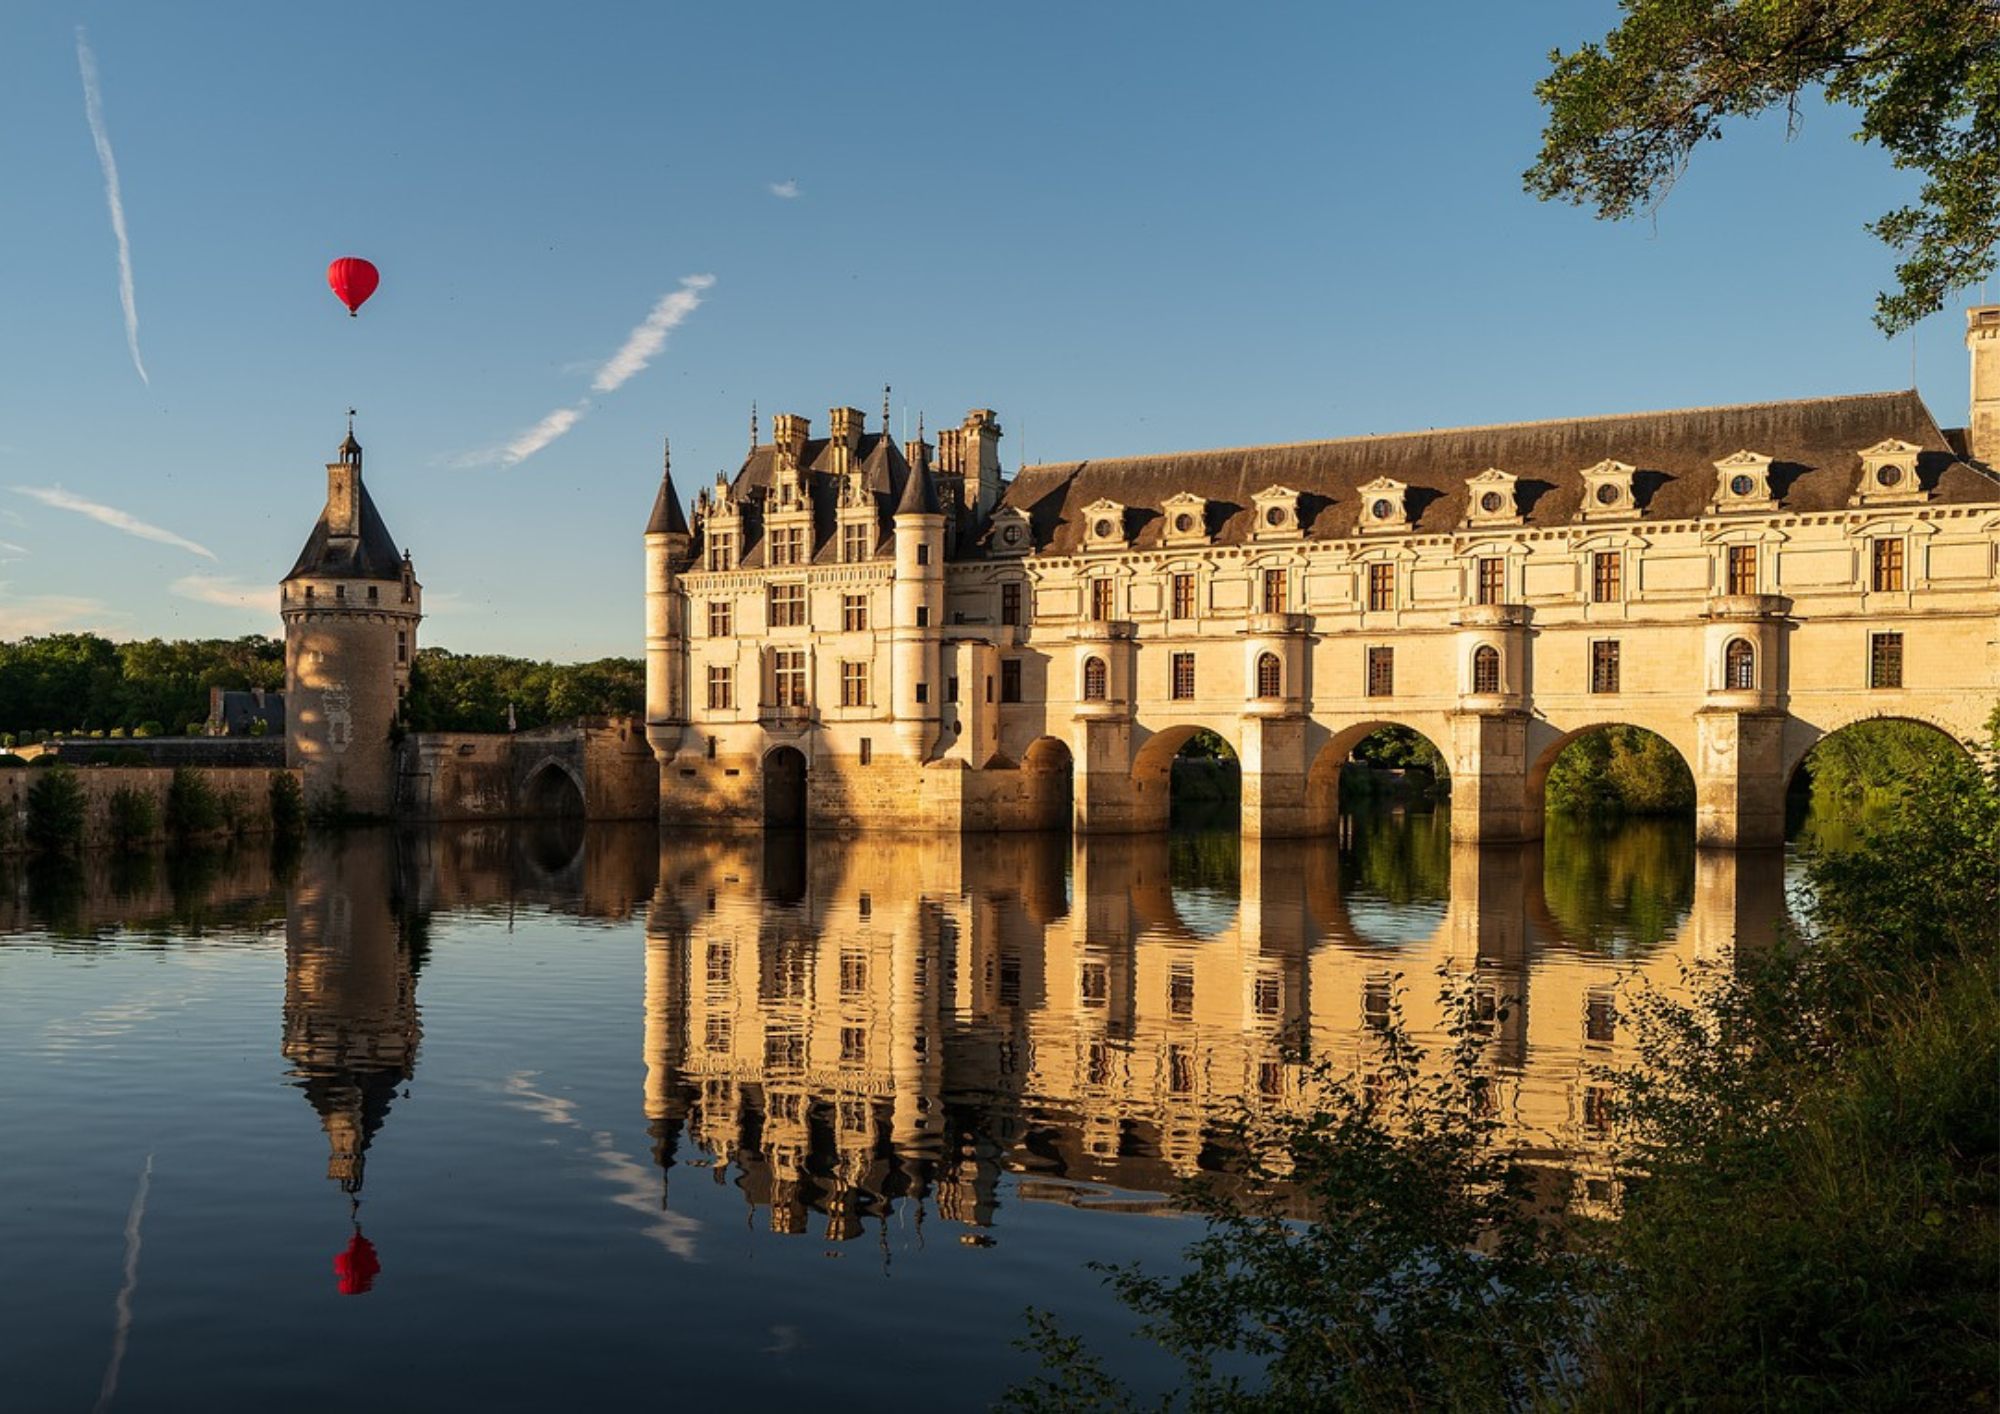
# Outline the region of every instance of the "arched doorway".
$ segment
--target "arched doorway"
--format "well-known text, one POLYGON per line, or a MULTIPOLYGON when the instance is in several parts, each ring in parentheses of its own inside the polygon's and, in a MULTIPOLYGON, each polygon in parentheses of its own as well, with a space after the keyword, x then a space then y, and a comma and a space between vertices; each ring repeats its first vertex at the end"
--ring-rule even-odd
POLYGON ((1074 761, 1070 747, 1058 737, 1041 737, 1034 741, 1023 756, 1021 768, 1024 774, 1030 815, 1040 829, 1067 829, 1072 825, 1074 761))
POLYGON ((554 761, 546 761, 529 776, 522 798, 524 812, 530 819, 545 820, 581 819, 586 813, 582 790, 570 772, 554 761))
POLYGON ((780 746, 767 753, 763 763, 764 824, 768 828, 799 828, 807 824, 807 761, 802 752, 791 746, 780 746))

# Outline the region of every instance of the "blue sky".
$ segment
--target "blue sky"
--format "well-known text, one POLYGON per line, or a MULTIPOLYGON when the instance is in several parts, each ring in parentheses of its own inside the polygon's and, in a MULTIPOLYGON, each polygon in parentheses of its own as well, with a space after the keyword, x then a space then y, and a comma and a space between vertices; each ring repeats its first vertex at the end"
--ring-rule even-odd
POLYGON ((885 383, 898 434, 996 408, 1008 464, 1879 390, 1916 380, 1943 424, 1962 423, 1967 393, 1959 307, 1890 343, 1868 321, 1891 257, 1860 228, 1915 188, 1852 138, 1852 115, 1810 102, 1795 140, 1779 121, 1744 125, 1705 152, 1652 220, 1611 225, 1521 192, 1541 129, 1532 89, 1551 49, 1602 36, 1617 20, 1611 3, 1369 5, 959 4, 350 3, 12 4, 0 16, 0 137, 10 302, 0 322, 0 638, 86 628, 117 638, 276 635, 275 592, 324 500, 324 473, 353 405, 371 493, 427 585, 427 644, 561 660, 641 653, 641 536, 667 438, 683 496, 742 460, 751 416, 858 405, 878 425, 885 383), (325 286, 327 262, 344 254, 375 261, 383 288, 352 320, 325 286))

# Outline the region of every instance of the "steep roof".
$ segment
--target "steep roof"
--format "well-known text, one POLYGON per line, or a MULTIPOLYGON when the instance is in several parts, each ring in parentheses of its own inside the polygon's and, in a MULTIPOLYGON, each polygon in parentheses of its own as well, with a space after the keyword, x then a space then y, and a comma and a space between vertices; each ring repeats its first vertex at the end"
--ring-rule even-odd
POLYGON ((656 534, 689 535, 689 526, 669 471, 663 471, 660 485, 645 532, 648 536, 656 534))
POLYGON ((330 506, 323 511, 286 580, 315 577, 400 581, 404 559, 363 484, 358 487, 360 532, 358 536, 335 536, 329 529, 330 506))
POLYGON ((1892 438, 1920 447, 1916 474, 1935 504, 2000 502, 2000 482, 1960 460, 1914 391, 1471 428, 1319 442, 1060 463, 1021 469, 1001 501, 1029 515, 1037 548, 1046 553, 1074 553, 1084 543, 1083 508, 1104 499, 1129 507, 1130 546, 1159 547, 1163 528, 1162 502, 1185 491, 1208 499, 1213 543, 1244 543, 1250 539, 1254 495, 1277 484, 1299 491, 1299 518, 1309 540, 1355 536, 1363 485, 1385 477, 1409 486, 1410 534, 1451 534, 1466 522, 1469 479, 1493 467, 1514 475, 1525 525, 1550 528, 1580 521, 1584 470, 1608 459, 1631 465, 1639 524, 1701 517, 1718 490, 1715 463, 1743 450, 1771 457, 1770 481, 1782 513, 1808 513, 1845 509, 1862 472, 1858 452, 1892 438))
MULTIPOLYGON (((860 435, 851 459, 874 508, 880 545, 889 545, 890 517, 902 499, 911 476, 910 467, 893 437, 881 432, 860 435)), ((836 463, 831 438, 808 439, 801 456, 812 510, 813 540, 812 558, 838 557, 837 530, 843 475, 832 469, 836 463)), ((732 494, 745 511, 745 532, 751 543, 745 549, 742 562, 747 569, 764 565, 762 525, 766 499, 775 488, 779 473, 778 449, 772 444, 755 446, 732 481, 732 494)))

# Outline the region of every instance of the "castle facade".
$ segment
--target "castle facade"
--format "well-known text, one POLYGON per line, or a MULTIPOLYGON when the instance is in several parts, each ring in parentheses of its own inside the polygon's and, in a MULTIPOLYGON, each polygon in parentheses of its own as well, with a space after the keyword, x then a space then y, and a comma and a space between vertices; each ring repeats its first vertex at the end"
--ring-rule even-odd
POLYGON ((735 474, 701 489, 689 517, 665 472, 646 532, 648 737, 659 762, 664 823, 960 830, 1073 827, 1112 834, 1166 826, 1172 758, 1198 730, 1218 732, 1241 761, 1245 833, 1301 836, 1333 828, 1339 767, 1356 743, 1386 724, 1415 728, 1441 749, 1453 775, 1453 832, 1465 840, 1537 837, 1547 770, 1571 739, 1606 724, 1634 724, 1665 736, 1694 770, 1700 839, 1725 846, 1782 840, 1785 784, 1814 742, 1868 716, 1909 717, 1972 738, 2000 687, 2000 306, 1970 311, 1971 425, 1946 432, 1913 391, 1045 465, 1003 474, 995 414, 976 409, 957 427, 901 446, 852 408, 835 408, 822 438, 802 416, 780 416, 735 474))

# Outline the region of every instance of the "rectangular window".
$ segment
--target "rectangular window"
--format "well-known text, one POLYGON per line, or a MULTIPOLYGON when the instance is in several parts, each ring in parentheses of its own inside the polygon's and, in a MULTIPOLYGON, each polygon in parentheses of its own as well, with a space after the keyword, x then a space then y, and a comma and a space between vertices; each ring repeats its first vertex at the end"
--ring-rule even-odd
POLYGON ((733 710, 735 705, 733 686, 733 667, 710 665, 707 670, 707 707, 713 711, 733 710))
POLYGON ((954 676, 948 676, 946 682, 945 701, 949 703, 957 703, 960 699, 959 677, 954 676))
POLYGON ((914 701, 920 705, 927 704, 929 700, 928 693, 928 683, 919 681, 914 686, 914 701))
POLYGON ((842 629, 849 632, 864 631, 868 628, 868 609, 867 596, 863 594, 842 594, 842 629))
POLYGON ((1727 548, 1727 592, 1732 595, 1750 595, 1757 593, 1757 547, 1745 545, 1735 545, 1727 548))
POLYGON ((712 638, 727 638, 733 636, 733 601, 709 601, 707 607, 708 636, 712 638))
POLYGON ((780 584, 770 586, 768 591, 769 623, 772 628, 801 627, 806 624, 806 592, 804 584, 780 584))
POLYGON ((1170 656, 1170 697, 1174 700, 1192 700, 1195 695, 1195 655, 1191 652, 1177 652, 1170 656))
POLYGON ((848 661, 841 664, 841 706, 846 707, 866 707, 869 701, 869 663, 848 661))
POLYGON ((1592 601, 1600 603, 1616 602, 1622 599, 1622 555, 1618 552, 1598 552, 1592 556, 1592 601))
POLYGON ((916 564, 921 567, 930 565, 930 545, 921 543, 916 546, 916 564))
POLYGON ((1194 969, 1192 963, 1174 963, 1170 969, 1169 986, 1170 1013, 1177 1017, 1190 1017, 1194 1014, 1195 991, 1194 969))
POLYGON ((1280 614, 1288 611, 1287 574, 1284 569, 1266 569, 1262 577, 1262 600, 1263 612, 1269 614, 1280 614))
POLYGON ((1275 1017, 1280 1013, 1282 1005, 1282 987, 1280 977, 1265 974, 1257 976, 1254 983, 1253 1006, 1256 1015, 1260 1017, 1275 1017))
POLYGON ((1368 647, 1367 661, 1366 695, 1372 697, 1392 697, 1394 690, 1394 670, 1393 647, 1368 647))
POLYGON ((1172 574, 1170 584, 1170 618, 1178 620, 1192 619, 1195 615, 1195 575, 1190 572, 1172 574))
POLYGON ((805 652, 801 650, 779 650, 773 656, 774 704, 781 707, 802 707, 807 705, 805 652))
POLYGON ((706 568, 711 571, 726 571, 736 568, 736 549, 734 532, 712 530, 708 533, 706 551, 706 568))
POLYGON ((1004 625, 1019 625, 1022 621, 1022 585, 1018 582, 1008 582, 1001 586, 1000 622, 1004 625))
POLYGON ((1109 1004, 1109 981, 1108 964, 1101 962, 1085 962, 1079 966, 1079 992, 1082 1005, 1089 1007, 1103 1007, 1109 1004))
POLYGON ((1874 634, 1870 635, 1869 684, 1871 688, 1901 688, 1903 684, 1903 635, 1899 632, 1874 634))
POLYGON ((1612 992, 1602 989, 1594 989, 1587 995, 1585 1019, 1585 1041, 1595 1044, 1609 1044, 1615 1039, 1616 1013, 1612 992))
POLYGON ((367 599, 370 604, 378 602, 378 587, 372 585, 367 587, 367 599))
POLYGON ((864 766, 871 764, 872 760, 872 738, 861 738, 859 745, 859 756, 860 764, 864 766))
POLYGON ((1107 578, 1099 578, 1091 581, 1090 619, 1097 621, 1107 621, 1113 617, 1113 582, 1107 578))
POLYGON ((1369 565, 1368 586, 1368 607, 1372 612, 1393 609, 1395 602, 1395 578, 1394 565, 1379 563, 1369 565))
POLYGON ((772 548, 770 562, 773 566, 796 566, 804 562, 804 527, 789 526, 775 529, 772 534, 772 548))
POLYGON ((872 547, 871 527, 864 523, 849 523, 842 526, 842 561, 848 563, 858 562, 869 558, 872 547))
POLYGON ((1393 978, 1378 977, 1365 980, 1362 1002, 1362 1014, 1364 1025, 1372 1029, 1387 1029, 1392 1018, 1393 978))
POLYGON ((397 638, 397 662, 402 665, 409 661, 408 647, 408 636, 407 631, 398 631, 397 638))
POLYGON ((1598 640, 1591 643, 1591 669, 1590 692, 1595 693, 1616 693, 1620 691, 1619 656, 1619 643, 1615 640, 1598 640))
POLYGON ((1013 658, 1001 660, 1001 702, 1006 703, 1018 703, 1022 701, 1022 679, 1021 660, 1013 658))
POLYGON ((1480 558, 1477 563, 1477 603, 1481 605, 1497 605, 1504 602, 1504 560, 1498 557, 1480 558))
POLYGON ((925 605, 919 605, 916 610, 916 627, 922 628, 930 626, 930 607, 925 605))
POLYGON ((1871 542, 1872 588, 1878 592, 1902 591, 1905 587, 1905 542, 1900 538, 1875 539, 1871 542))

